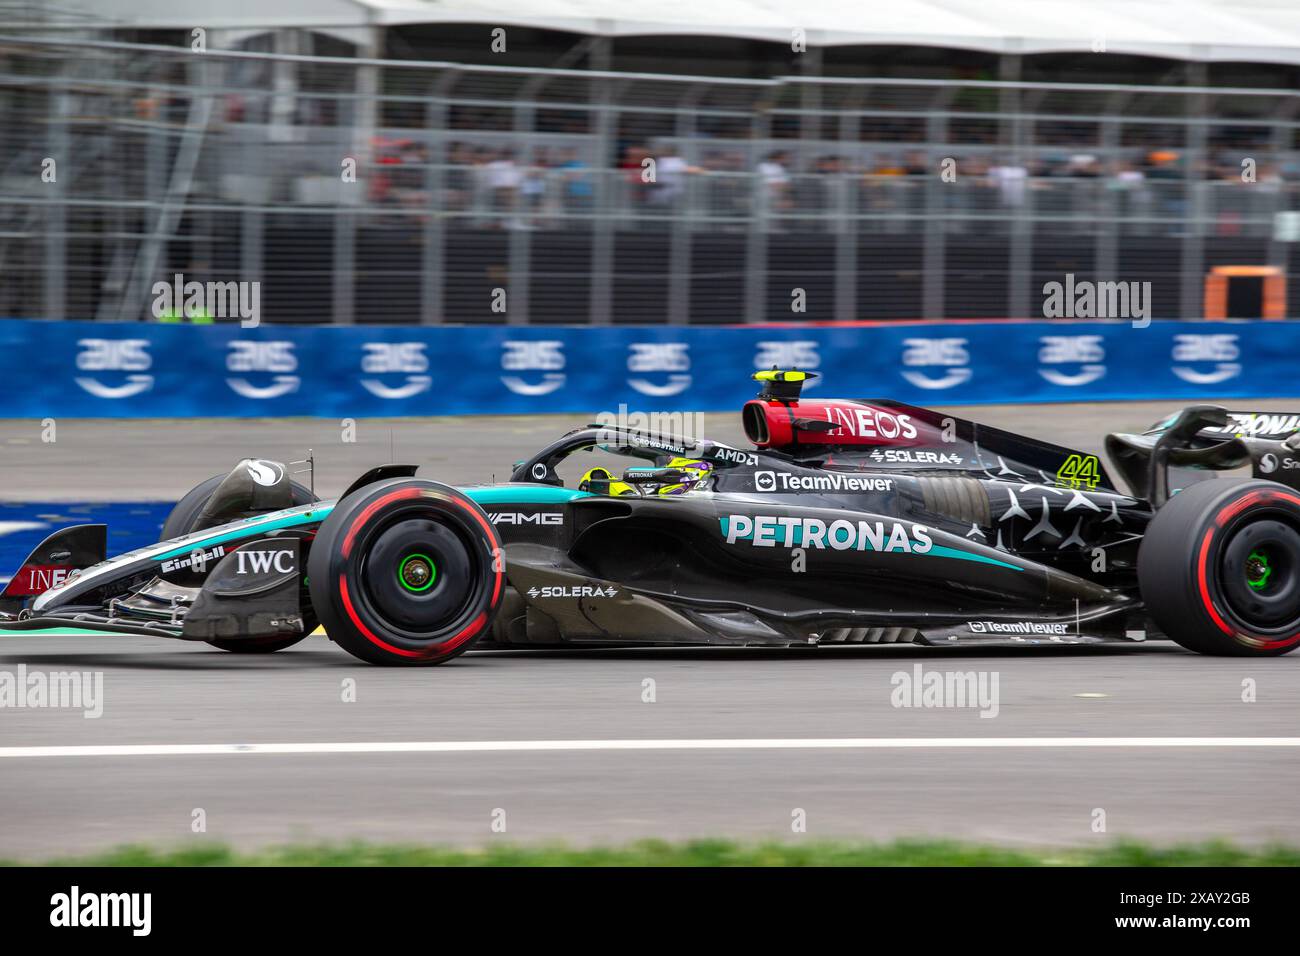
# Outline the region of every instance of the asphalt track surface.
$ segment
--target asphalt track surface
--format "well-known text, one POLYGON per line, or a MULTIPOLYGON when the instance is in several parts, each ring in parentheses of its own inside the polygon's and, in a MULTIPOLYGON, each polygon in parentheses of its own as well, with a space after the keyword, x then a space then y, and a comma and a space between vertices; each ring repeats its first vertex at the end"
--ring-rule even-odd
MULTIPOLYGON (((945 835, 1017 845, 1084 845, 1128 835, 1170 842, 1225 836, 1252 843, 1295 839, 1300 772, 1300 654, 1255 661, 1198 657, 1168 643, 1102 648, 1041 647, 1001 651, 899 647, 769 651, 733 649, 473 652, 442 668, 415 670, 367 668, 319 636, 269 658, 241 658, 201 646, 129 636, 7 636, 0 640, 0 680, 5 673, 73 671, 102 673, 102 717, 88 719, 77 709, 0 708, 0 856, 43 860, 137 841, 175 847, 215 839, 243 846, 352 839, 482 844, 563 839, 577 844, 711 835, 787 839, 945 835), (895 674, 913 675, 918 665, 928 672, 975 672, 998 681, 998 710, 895 707, 895 674), (194 811, 203 810, 207 832, 193 833, 194 811), (806 833, 791 832, 797 810, 806 815, 806 833)), ((289 458, 315 447, 318 491, 333 495, 366 466, 389 459, 389 423, 361 421, 355 444, 342 444, 336 422, 59 423, 57 443, 41 443, 36 422, 0 422, 3 492, 8 499, 171 498, 244 456, 289 458)), ((422 462, 422 472, 454 483, 504 477, 511 462, 581 417, 391 423, 396 458, 422 462)), ((970 409, 970 416, 1096 452, 1104 430, 1140 428, 1175 406, 1156 404, 970 409)), ((712 435, 739 440, 729 416, 708 416, 712 435)), ((1251 402, 1252 407, 1285 410, 1295 402, 1251 402)))

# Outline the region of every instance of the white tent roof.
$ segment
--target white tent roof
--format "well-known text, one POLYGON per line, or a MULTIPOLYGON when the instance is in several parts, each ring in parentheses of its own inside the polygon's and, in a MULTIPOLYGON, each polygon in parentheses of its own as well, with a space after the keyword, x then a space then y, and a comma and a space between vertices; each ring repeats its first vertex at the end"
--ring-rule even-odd
POLYGON ((475 23, 546 28, 590 35, 715 35, 789 43, 794 29, 804 29, 809 45, 887 44, 957 47, 1004 53, 1090 51, 1104 41, 1106 52, 1151 55, 1187 60, 1218 61, 1232 60, 1300 63, 1300 3, 1295 0, 655 0, 654 4, 638 0, 226 0, 218 5, 209 0, 56 0, 55 5, 134 27, 244 29, 277 27, 334 28, 421 23, 475 23))

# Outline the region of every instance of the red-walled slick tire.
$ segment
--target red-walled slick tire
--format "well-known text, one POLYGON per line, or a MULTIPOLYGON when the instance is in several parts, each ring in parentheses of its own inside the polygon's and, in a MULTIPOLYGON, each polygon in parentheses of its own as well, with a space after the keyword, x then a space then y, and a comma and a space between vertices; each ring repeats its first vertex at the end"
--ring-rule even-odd
POLYGON ((366 662, 389 665, 426 665, 443 663, 470 648, 490 627, 505 590, 504 561, 498 536, 486 514, 468 497, 443 483, 403 477, 368 485, 338 503, 319 529, 311 547, 307 565, 313 606, 328 635, 341 647, 366 662))
POLYGON ((1155 515, 1143 539, 1138 558, 1138 576, 1143 599, 1156 623, 1169 638, 1192 650, 1212 655, 1269 656, 1284 654, 1300 646, 1300 492, 1274 482, 1206 480, 1179 492, 1155 515))

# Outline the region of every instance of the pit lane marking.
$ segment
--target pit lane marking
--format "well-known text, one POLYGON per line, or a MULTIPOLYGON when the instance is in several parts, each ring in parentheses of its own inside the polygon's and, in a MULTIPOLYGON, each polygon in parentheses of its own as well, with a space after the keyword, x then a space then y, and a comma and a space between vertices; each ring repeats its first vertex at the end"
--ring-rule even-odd
POLYGON ((1219 748, 1300 747, 1300 737, 939 737, 931 738, 797 738, 545 740, 246 743, 36 746, 0 747, 0 758, 18 759, 33 758, 248 755, 255 754, 514 753, 564 751, 813 750, 1132 748, 1219 748))

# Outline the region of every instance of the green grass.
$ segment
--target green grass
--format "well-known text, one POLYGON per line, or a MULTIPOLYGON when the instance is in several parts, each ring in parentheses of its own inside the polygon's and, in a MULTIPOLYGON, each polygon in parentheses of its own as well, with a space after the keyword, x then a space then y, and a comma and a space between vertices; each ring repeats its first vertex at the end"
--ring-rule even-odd
POLYGON ((616 847, 573 848, 562 844, 523 846, 500 842, 478 849, 384 845, 361 843, 289 846, 240 853, 220 844, 204 843, 189 848, 161 849, 130 845, 92 856, 44 861, 0 860, 0 866, 39 862, 49 865, 107 866, 723 866, 1300 866, 1300 847, 1276 846, 1247 849, 1220 842, 1159 847, 1132 841, 1121 841, 1094 848, 1018 849, 939 840, 913 839, 880 844, 836 842, 743 843, 717 839, 673 843, 652 839, 616 847))

